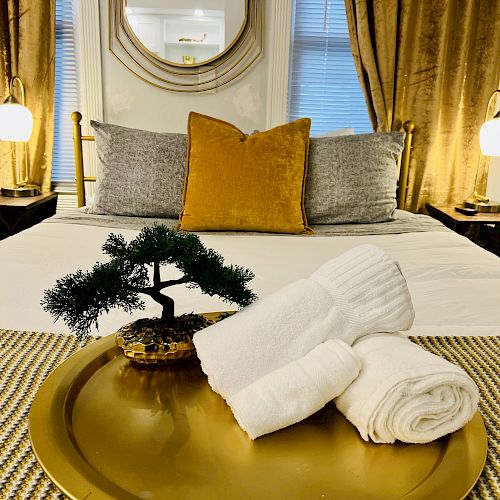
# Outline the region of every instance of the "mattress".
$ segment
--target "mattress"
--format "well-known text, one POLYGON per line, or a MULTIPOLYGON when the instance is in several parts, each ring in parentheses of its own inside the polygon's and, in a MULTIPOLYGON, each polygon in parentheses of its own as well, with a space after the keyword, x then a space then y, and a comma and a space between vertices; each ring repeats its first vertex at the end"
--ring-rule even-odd
MULTIPOLYGON (((208 233, 199 235, 203 242, 223 255, 226 263, 249 267, 256 276, 249 286, 262 298, 294 280, 306 277, 326 261, 358 245, 367 243, 380 246, 398 261, 407 280, 416 312, 415 322, 408 334, 418 336, 492 336, 500 333, 500 259, 427 217, 406 214, 404 225, 388 231, 388 223, 365 225, 343 225, 339 231, 316 228, 315 236, 305 236, 239 233, 208 233)), ((95 262, 107 260, 100 250, 109 234, 121 232, 128 241, 137 236, 138 228, 112 220, 100 225, 84 217, 56 217, 0 242, 0 329, 71 333, 64 323, 56 321, 39 305, 45 290, 53 286, 58 279, 79 269, 89 270, 95 262)), ((176 302, 176 314, 236 309, 216 297, 205 296, 198 290, 178 285, 169 289, 169 294, 176 302)), ((145 296, 146 309, 129 314, 117 308, 99 318, 99 327, 90 332, 95 335, 111 335, 123 324, 141 317, 152 317, 160 315, 160 306, 145 296)), ((162 271, 162 279, 173 279, 180 276, 175 268, 164 267, 162 271)))

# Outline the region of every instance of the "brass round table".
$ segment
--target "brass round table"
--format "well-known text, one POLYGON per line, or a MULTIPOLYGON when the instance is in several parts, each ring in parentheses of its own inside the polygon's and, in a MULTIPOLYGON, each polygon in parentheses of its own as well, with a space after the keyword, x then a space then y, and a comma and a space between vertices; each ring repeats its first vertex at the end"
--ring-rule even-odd
POLYGON ((189 362, 156 371, 137 369, 123 356, 111 337, 104 337, 76 353, 58 367, 46 380, 38 392, 32 407, 29 420, 30 436, 34 452, 49 477, 68 497, 78 499, 169 499, 310 499, 332 498, 367 499, 460 499, 467 495, 481 473, 485 461, 487 446, 484 424, 479 414, 462 430, 427 445, 394 444, 384 445, 363 442, 354 427, 330 404, 303 422, 253 441, 240 429, 224 400, 211 390, 197 362, 189 362))

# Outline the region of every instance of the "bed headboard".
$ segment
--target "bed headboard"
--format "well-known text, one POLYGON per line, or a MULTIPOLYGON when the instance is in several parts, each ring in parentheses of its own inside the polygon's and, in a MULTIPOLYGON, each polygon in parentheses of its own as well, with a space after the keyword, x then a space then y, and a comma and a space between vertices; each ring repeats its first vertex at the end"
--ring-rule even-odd
POLYGON ((409 120, 403 123, 403 128, 406 133, 403 152, 401 157, 399 173, 398 186, 396 194, 397 206, 398 209, 405 209, 406 205, 410 164, 412 141, 415 123, 409 120))
POLYGON ((85 206, 85 182, 95 182, 97 177, 89 176, 85 176, 84 172, 83 155, 83 149, 82 147, 83 141, 95 141, 95 136, 83 136, 81 132, 81 123, 82 116, 80 112, 76 111, 71 114, 71 116, 73 123, 73 136, 75 159, 75 175, 77 195, 77 204, 78 208, 85 206))
MULTIPOLYGON (((85 206, 85 182, 96 182, 96 177, 84 175, 83 154, 83 149, 82 147, 83 141, 94 141, 96 137, 90 136, 82 135, 81 124, 82 115, 78 111, 74 111, 71 116, 73 123, 73 134, 75 157, 77 199, 78 207, 85 206)), ((407 121, 402 125, 406 133, 403 151, 400 162, 398 186, 396 196, 398 209, 405 209, 410 163, 410 156, 413 132, 415 128, 415 123, 411 121, 407 121)))

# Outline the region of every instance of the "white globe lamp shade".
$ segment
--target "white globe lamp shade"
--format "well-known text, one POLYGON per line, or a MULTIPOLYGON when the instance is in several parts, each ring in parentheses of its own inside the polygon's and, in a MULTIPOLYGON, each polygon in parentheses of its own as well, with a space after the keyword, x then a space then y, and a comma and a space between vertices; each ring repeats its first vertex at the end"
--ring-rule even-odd
POLYGON ((490 156, 500 156, 500 116, 496 115, 493 119, 489 120, 483 124, 480 130, 480 144, 481 150, 483 155, 490 156))
POLYGON ((6 102, 0 106, 0 140, 4 141, 25 142, 29 140, 33 129, 33 115, 29 109, 16 102, 6 102))

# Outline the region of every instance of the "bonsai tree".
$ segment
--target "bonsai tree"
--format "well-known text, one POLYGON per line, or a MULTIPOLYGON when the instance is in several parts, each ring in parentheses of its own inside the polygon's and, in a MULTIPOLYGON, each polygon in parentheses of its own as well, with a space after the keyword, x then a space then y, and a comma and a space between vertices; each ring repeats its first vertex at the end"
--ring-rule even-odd
POLYGON ((85 272, 80 270, 58 280, 53 288, 45 291, 42 305, 44 309, 54 315, 57 320, 62 317, 66 324, 80 337, 87 335, 94 323, 97 328, 99 315, 115 307, 120 307, 129 312, 135 309, 145 309, 139 294, 146 294, 162 305, 161 324, 169 326, 175 325, 174 300, 161 291, 177 284, 185 284, 191 288, 199 287, 203 293, 220 296, 223 300, 247 307, 257 296, 245 285, 255 276, 251 271, 240 266, 224 265, 222 255, 211 249, 207 249, 196 235, 168 228, 163 225, 155 225, 143 229, 135 239, 128 244, 121 234, 111 234, 101 249, 111 258, 107 263, 96 263, 91 271, 85 272), (179 279, 162 280, 159 266, 172 263, 183 273, 179 279), (152 267, 152 283, 150 279, 152 267))

